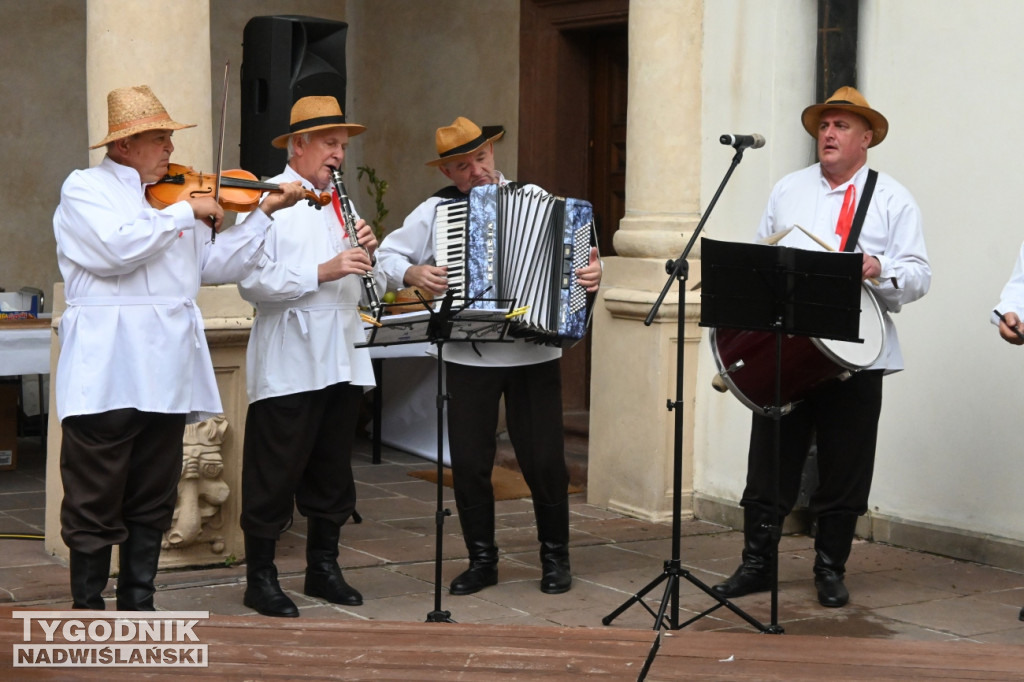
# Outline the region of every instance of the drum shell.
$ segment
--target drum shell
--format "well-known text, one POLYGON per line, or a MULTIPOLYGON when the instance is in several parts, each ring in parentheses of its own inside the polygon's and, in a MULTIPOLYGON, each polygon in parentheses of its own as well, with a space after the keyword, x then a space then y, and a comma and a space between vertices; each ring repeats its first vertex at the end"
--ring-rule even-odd
MULTIPOLYGON (((725 369, 742 360, 744 366, 721 375, 730 391, 748 407, 759 414, 767 414, 767 408, 775 404, 775 333, 729 329, 711 329, 711 341, 719 368, 725 369)), ((822 353, 810 337, 784 335, 781 354, 782 383, 780 405, 786 406, 801 398, 823 382, 836 377, 848 370, 832 361, 822 353)))
MULTIPOLYGON (((820 384, 850 371, 865 369, 875 363, 884 350, 886 341, 885 323, 878 301, 866 285, 861 287, 860 331, 861 343, 857 343, 783 334, 780 357, 781 369, 780 396, 779 404, 787 413, 794 402, 800 400, 820 384)), ((759 414, 765 415, 775 401, 776 336, 774 332, 713 328, 710 333, 710 342, 720 376, 726 387, 745 405, 759 414), (743 366, 731 370, 737 363, 743 366)))

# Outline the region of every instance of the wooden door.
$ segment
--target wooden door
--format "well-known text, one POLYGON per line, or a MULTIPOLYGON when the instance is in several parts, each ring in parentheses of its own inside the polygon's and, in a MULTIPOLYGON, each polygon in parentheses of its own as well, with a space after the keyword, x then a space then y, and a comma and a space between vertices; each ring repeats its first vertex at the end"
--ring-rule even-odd
MULTIPOLYGON (((628 0, 521 0, 520 71, 520 113, 518 181, 535 183, 553 193, 590 200, 594 207, 601 256, 615 255, 611 240, 625 211, 625 144, 628 60, 627 37, 628 0)), ((590 337, 562 355, 563 398, 567 431, 586 433, 589 417, 590 337)))

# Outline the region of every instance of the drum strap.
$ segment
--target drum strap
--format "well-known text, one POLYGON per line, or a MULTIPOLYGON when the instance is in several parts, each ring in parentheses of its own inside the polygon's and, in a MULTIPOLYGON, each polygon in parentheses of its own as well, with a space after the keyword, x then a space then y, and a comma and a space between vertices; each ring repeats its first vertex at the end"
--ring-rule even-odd
POLYGON ((871 198, 874 190, 878 175, 877 171, 869 169, 862 194, 851 227, 844 251, 851 252, 855 249, 871 198))

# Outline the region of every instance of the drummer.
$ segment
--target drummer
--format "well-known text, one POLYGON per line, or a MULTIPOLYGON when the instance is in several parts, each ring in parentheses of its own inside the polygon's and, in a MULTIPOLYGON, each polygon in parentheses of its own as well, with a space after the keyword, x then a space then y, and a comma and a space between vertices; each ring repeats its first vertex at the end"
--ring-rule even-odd
POLYGON ((774 419, 755 413, 751 430, 746 485, 741 501, 744 512, 744 543, 741 565, 730 578, 712 588, 728 599, 771 589, 772 558, 777 550, 782 519, 792 510, 799 490, 805 458, 816 437, 819 480, 808 505, 816 517, 814 577, 818 600, 825 607, 843 607, 850 598, 843 580, 858 517, 866 513, 874 463, 878 420, 881 408, 883 375, 903 370, 903 359, 891 314, 928 293, 931 277, 920 212, 910 192, 891 177, 867 168, 867 150, 885 140, 889 123, 854 87, 841 87, 825 102, 807 107, 800 118, 806 131, 817 140, 818 163, 781 178, 771 193, 757 232, 758 241, 798 225, 835 250, 862 253, 862 279, 881 307, 886 341, 875 364, 845 380, 832 379, 817 387, 782 418, 778 490, 774 478, 774 419), (868 205, 862 219, 858 209, 866 201, 868 205))

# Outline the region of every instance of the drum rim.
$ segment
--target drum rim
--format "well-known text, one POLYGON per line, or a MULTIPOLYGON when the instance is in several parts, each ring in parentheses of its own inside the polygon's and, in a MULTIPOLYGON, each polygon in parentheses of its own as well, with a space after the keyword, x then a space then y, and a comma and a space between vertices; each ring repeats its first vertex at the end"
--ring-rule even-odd
POLYGON ((841 357, 831 348, 827 345, 827 341, 816 337, 809 339, 829 360, 840 366, 852 371, 867 369, 879 360, 884 352, 886 346, 887 338, 885 319, 880 306, 875 295, 866 284, 862 284, 862 291, 866 293, 869 301, 880 323, 880 330, 879 349, 876 355, 868 362, 862 365, 854 363, 841 357))
MULTIPOLYGON (((711 327, 709 331, 709 343, 715 363, 718 369, 718 375, 723 381, 732 395, 736 397, 741 403, 754 412, 762 416, 768 416, 764 406, 757 405, 744 394, 731 378, 730 373, 726 371, 724 364, 720 357, 717 341, 717 327, 711 327)), ((783 415, 791 409, 793 403, 791 402, 782 406, 783 415)))

